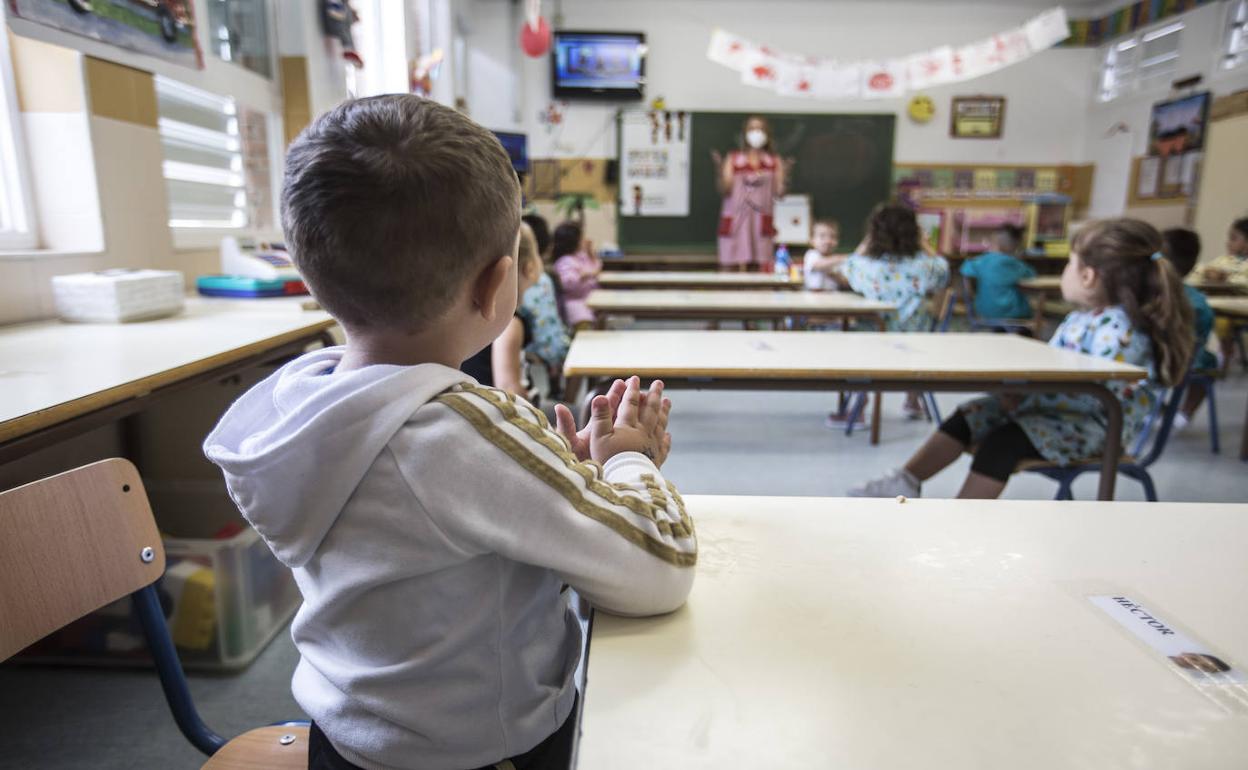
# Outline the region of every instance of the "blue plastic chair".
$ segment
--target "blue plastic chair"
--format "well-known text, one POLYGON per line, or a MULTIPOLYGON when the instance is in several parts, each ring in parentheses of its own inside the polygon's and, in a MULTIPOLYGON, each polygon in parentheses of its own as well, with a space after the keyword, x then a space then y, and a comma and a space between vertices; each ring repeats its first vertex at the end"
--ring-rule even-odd
POLYGON ((229 742, 208 727, 197 712, 164 617, 156 587, 166 568, 163 545, 137 469, 125 459, 108 459, 0 493, 0 603, 7 611, 0 628, 0 662, 50 633, 95 610, 130 595, 169 707, 179 729, 194 747, 211 758, 204 768, 261 767, 282 770, 307 767, 308 722, 292 722, 254 729, 229 742))
POLYGON ((1209 425, 1211 452, 1215 454, 1220 454, 1220 443, 1216 401, 1215 384, 1218 378, 1215 372, 1193 370, 1188 377, 1188 388, 1199 385, 1205 387, 1207 408, 1209 417, 1209 425))
MULTIPOLYGON (((1171 390, 1167 398, 1159 402, 1147 419, 1145 425, 1130 454, 1122 456, 1118 469, 1119 473, 1142 484, 1147 501, 1158 502, 1157 489, 1147 468, 1160 458, 1170 435, 1174 418, 1182 401, 1188 380, 1171 390)), ((1086 473, 1100 471, 1101 459, 1090 458, 1067 466, 1060 466, 1041 461, 1031 461, 1021 464, 1018 470, 1040 474, 1056 481, 1060 485, 1055 500, 1073 500, 1072 485, 1077 478, 1086 473)))
MULTIPOLYGON (((1034 336, 1039 337, 1043 323, 1043 313, 1037 313, 1033 307, 1033 317, 1028 319, 992 318, 980 318, 974 309, 975 289, 973 279, 967 276, 960 276, 961 294, 961 299, 966 309, 968 324, 971 331, 983 330, 1016 332, 1026 330, 1034 336)), ((947 328, 948 321, 944 324, 947 328)))

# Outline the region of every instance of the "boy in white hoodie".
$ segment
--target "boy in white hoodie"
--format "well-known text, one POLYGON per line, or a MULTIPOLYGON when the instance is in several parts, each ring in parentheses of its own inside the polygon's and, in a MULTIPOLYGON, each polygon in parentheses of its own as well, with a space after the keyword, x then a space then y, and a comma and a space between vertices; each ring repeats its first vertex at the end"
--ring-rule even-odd
POLYGON ((521 193, 507 155, 494 136, 458 112, 415 96, 395 95, 346 102, 313 122, 289 148, 282 202, 285 233, 293 258, 316 298, 343 325, 346 346, 315 351, 289 363, 234 404, 205 442, 205 453, 223 469, 232 498, 279 558, 291 567, 304 599, 291 630, 301 657, 291 684, 296 699, 314 721, 309 758, 312 769, 473 768, 510 761, 516 768, 566 767, 574 728, 574 676, 581 650, 580 625, 569 610, 565 583, 602 610, 642 616, 679 608, 691 588, 698 546, 678 491, 658 473, 671 444, 661 382, 643 392, 634 377, 593 400, 590 424, 578 432, 567 408, 559 409, 557 431, 526 401, 479 385, 458 371, 460 363, 491 342, 511 319, 517 299, 516 255, 521 193))

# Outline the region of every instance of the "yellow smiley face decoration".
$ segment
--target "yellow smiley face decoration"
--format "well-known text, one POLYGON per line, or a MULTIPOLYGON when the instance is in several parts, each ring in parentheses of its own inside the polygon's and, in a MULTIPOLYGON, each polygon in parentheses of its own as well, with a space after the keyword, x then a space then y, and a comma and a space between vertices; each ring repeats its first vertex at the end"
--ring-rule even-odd
POLYGON ((935 114, 936 108, 934 102, 929 96, 923 95, 916 95, 910 101, 907 108, 908 114, 912 121, 919 124, 925 124, 931 121, 935 114))

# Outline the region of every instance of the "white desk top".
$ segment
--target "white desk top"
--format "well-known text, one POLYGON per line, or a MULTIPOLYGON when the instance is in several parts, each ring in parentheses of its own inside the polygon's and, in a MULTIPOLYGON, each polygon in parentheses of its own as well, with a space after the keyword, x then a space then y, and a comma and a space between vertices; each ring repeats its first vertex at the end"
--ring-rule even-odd
POLYGON ((0 441, 8 440, 73 417, 149 392, 153 389, 316 333, 334 326, 333 318, 321 311, 303 311, 299 305, 308 297, 276 298, 250 300, 189 297, 183 314, 165 319, 124 324, 73 324, 51 321, 0 327, 0 441))
POLYGON ((764 313, 773 312, 783 315, 854 314, 882 314, 896 310, 896 305, 869 300, 859 295, 847 292, 820 292, 761 290, 711 290, 689 291, 667 290, 618 290, 598 289, 588 296, 588 305, 596 311, 624 313, 631 312, 692 312, 705 313, 724 312, 764 313))
POLYGON ((599 285, 604 288, 735 288, 799 288, 803 282, 799 279, 795 280, 786 275, 779 275, 771 273, 725 273, 705 271, 620 271, 616 272, 604 272, 598 276, 599 285))
POLYGON ((1211 307, 1219 314, 1240 319, 1248 319, 1248 298, 1216 297, 1210 297, 1208 300, 1211 307))
POLYGON ((636 331, 578 332, 564 364, 567 376, 620 376, 634 373, 646 377, 704 377, 766 379, 836 379, 871 377, 878 379, 996 381, 1019 378, 1031 381, 1073 381, 1138 380, 1147 376, 1145 369, 1055 348, 1041 342, 1013 335, 950 333, 866 333, 868 332, 662 331, 636 331))
POLYGON ((1019 284, 1020 288, 1041 291, 1056 291, 1060 289, 1061 276, 1047 275, 1049 276, 1041 276, 1020 280, 1019 284))
POLYGON ((590 645, 579 767, 591 770, 650 768, 772 768, 1089 770, 1230 770, 1248 765, 1248 690, 1222 689, 1245 708, 1233 716, 1166 665, 1166 660, 1086 601, 1089 594, 1126 594, 1205 644, 1241 670, 1248 664, 1248 506, 1142 503, 917 500, 913 501, 689 496, 685 501, 697 528, 700 551, 694 588, 686 606, 667 616, 639 620, 596 615, 590 645))

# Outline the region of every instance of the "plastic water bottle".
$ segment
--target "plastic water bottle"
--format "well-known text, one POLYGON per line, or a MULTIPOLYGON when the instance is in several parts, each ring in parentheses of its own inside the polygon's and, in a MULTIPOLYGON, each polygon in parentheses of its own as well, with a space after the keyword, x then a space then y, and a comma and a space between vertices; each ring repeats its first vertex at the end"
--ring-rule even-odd
POLYGON ((791 258, 786 245, 781 244, 776 248, 773 270, 775 274, 787 276, 790 274, 791 258))

